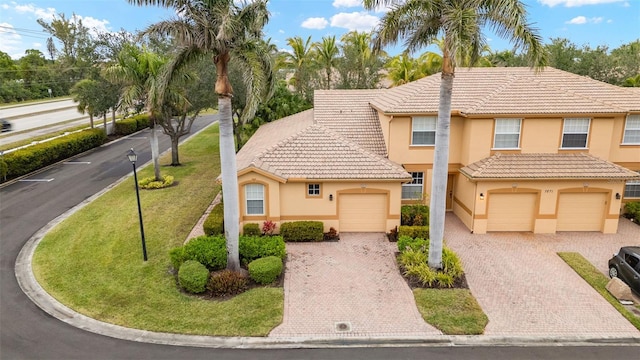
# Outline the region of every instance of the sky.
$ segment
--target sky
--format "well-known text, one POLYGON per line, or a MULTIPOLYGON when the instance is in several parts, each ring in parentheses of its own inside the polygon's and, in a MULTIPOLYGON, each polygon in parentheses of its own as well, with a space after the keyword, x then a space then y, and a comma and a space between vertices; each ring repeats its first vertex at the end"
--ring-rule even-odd
MULTIPOLYGON (((15 59, 22 57, 26 49, 37 49, 47 56, 46 45, 47 35, 36 21, 39 17, 47 21, 63 13, 68 18, 74 14, 78 16, 86 27, 102 32, 116 32, 122 29, 132 32, 140 30, 157 21, 175 17, 175 11, 153 6, 142 7, 131 5, 125 0, 0 0, 0 49, 15 59)), ((551 38, 565 38, 579 46, 587 45, 593 48, 605 44, 610 50, 640 38, 640 0, 523 0, 527 8, 529 22, 538 30, 544 42, 549 43, 551 38)), ((298 35, 304 39, 310 36, 315 41, 321 41, 322 37, 335 35, 338 40, 344 34, 352 30, 369 31, 375 28, 386 10, 364 11, 361 0, 269 0, 270 21, 265 28, 266 37, 281 50, 288 50, 287 39, 298 35)), ((513 49, 510 43, 487 30, 485 35, 492 50, 496 51, 513 49)), ((385 49, 391 55, 399 54, 404 50, 401 43, 385 49)))

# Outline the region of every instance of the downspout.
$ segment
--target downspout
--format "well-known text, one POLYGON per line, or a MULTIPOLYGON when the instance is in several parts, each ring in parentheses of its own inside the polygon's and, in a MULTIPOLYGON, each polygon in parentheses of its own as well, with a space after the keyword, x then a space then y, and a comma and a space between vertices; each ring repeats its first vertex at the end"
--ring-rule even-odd
POLYGON ((391 115, 388 124, 388 140, 386 145, 387 149, 387 158, 389 158, 390 151, 391 133, 391 123, 395 116, 391 115))
MULTIPOLYGON (((475 221, 476 203, 478 197, 477 190, 477 182, 473 182, 474 186, 474 190, 473 195, 474 193, 473 202, 471 214, 471 219, 472 223, 471 234, 475 233, 474 232, 475 221)), ((468 181, 472 181, 468 178, 467 179, 468 181)))

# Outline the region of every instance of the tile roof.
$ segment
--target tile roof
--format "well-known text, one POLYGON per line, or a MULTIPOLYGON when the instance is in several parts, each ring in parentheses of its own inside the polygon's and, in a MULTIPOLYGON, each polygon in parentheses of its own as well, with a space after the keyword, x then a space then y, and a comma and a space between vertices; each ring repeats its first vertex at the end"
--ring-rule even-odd
MULTIPOLYGON (((567 72, 548 67, 538 73, 529 68, 517 67, 497 67, 493 68, 457 68, 452 95, 452 111, 458 111, 465 114, 529 114, 582 113, 625 113, 631 111, 640 111, 640 98, 637 91, 627 88, 619 87, 567 72)), ((410 83, 386 90, 371 101, 371 105, 385 113, 437 113, 438 109, 440 77, 438 73, 410 83)))
POLYGON ((384 139, 376 110, 369 105, 370 101, 387 90, 372 89, 370 90, 315 90, 314 95, 314 116, 317 123, 347 139, 376 154, 386 157, 387 153, 384 139))
MULTIPOLYGON (((385 158, 373 153, 327 129, 323 125, 314 124, 298 133, 275 144, 253 158, 249 165, 285 179, 364 179, 393 180, 410 180, 411 176, 399 165, 385 158)), ((282 121, 277 121, 271 124, 278 124, 282 121)), ((245 150, 244 146, 241 151, 245 150)))
POLYGON ((486 179, 498 180, 503 179, 625 179, 640 178, 640 174, 585 153, 573 154, 541 154, 537 153, 525 154, 497 154, 492 156, 468 165, 460 169, 461 173, 471 179, 477 180, 486 179))

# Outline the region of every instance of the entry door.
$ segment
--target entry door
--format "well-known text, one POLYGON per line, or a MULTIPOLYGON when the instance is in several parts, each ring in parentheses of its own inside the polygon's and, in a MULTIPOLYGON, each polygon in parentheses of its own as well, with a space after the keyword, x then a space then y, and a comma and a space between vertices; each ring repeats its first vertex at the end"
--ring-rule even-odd
POLYGON ((446 210, 450 212, 453 208, 453 193, 455 174, 450 174, 448 175, 447 184, 447 188, 446 193, 447 191, 446 202, 446 210))

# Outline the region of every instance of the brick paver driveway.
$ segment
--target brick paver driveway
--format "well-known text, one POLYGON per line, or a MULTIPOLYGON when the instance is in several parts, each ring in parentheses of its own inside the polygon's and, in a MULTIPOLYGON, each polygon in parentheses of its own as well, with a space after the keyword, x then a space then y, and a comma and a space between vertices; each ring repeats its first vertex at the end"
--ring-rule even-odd
POLYGON ((270 337, 349 337, 353 336, 380 337, 421 337, 441 334, 441 332, 424 322, 416 307, 412 292, 399 274, 394 257, 396 243, 388 243, 385 234, 341 233, 339 242, 307 243, 287 243, 288 256, 284 284, 285 302, 283 323, 270 333, 270 337))
POLYGON ((471 234, 455 215, 447 214, 445 236, 447 245, 461 256, 470 288, 488 317, 489 323, 485 330, 485 335, 546 336, 579 336, 600 337, 615 336, 619 337, 632 336, 639 337, 640 333, 594 290, 575 273, 556 253, 566 251, 579 252, 605 274, 607 270, 607 261, 621 245, 640 245, 640 227, 624 219, 620 220, 618 234, 603 234, 591 232, 572 232, 553 234, 507 233, 471 234))

